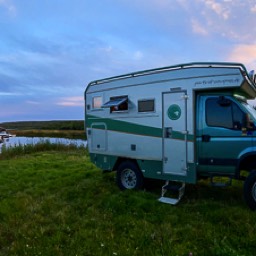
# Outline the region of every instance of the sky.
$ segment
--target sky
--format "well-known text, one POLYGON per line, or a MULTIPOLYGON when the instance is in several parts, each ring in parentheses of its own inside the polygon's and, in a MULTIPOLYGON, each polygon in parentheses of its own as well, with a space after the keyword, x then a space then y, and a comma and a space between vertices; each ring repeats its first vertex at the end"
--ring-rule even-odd
POLYGON ((89 81, 142 70, 193 62, 242 62, 249 71, 256 68, 256 0, 102 0, 98 1, 88 0, 0 0, 0 122, 15 121, 68 120, 84 120, 84 91, 89 81))

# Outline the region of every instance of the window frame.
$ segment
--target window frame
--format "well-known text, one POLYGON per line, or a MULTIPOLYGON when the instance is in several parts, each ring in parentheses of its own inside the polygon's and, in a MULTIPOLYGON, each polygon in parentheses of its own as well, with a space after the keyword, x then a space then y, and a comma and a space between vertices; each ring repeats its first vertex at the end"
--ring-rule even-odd
POLYGON ((109 101, 108 101, 101 106, 103 108, 108 108, 110 109, 110 113, 127 112, 128 112, 129 108, 129 102, 128 95, 122 95, 118 96, 110 97, 109 101), (120 109, 123 104, 124 109, 120 109))
MULTIPOLYGON (((244 124, 244 120, 241 124, 241 127, 237 128, 239 127, 235 128, 236 119, 235 121, 234 117, 235 113, 234 112, 234 107, 235 107, 241 111, 244 115, 245 118, 246 113, 241 108, 238 103, 232 100, 233 99, 227 98, 227 99, 231 101, 230 106, 226 106, 231 108, 230 110, 231 112, 231 117, 232 127, 217 125, 218 124, 213 125, 209 124, 208 111, 208 109, 207 102, 214 99, 216 104, 219 99, 219 97, 215 96, 217 97, 210 97, 206 99, 205 104, 205 122, 208 128, 209 127, 222 128, 232 130, 241 130, 244 124)), ((224 106, 222 106, 224 108, 226 107, 224 106)), ((220 106, 221 108, 221 104, 220 106)))
POLYGON ((101 96, 95 96, 93 97, 92 98, 92 110, 98 110, 102 108, 103 97, 101 96), (97 98, 99 101, 100 102, 97 102, 97 98))
POLYGON ((150 98, 146 99, 139 99, 137 102, 138 106, 137 104, 137 109, 138 113, 143 113, 141 114, 146 113, 154 113, 156 111, 155 104, 155 98, 150 98), (148 110, 140 111, 140 103, 148 102, 151 101, 153 102, 153 110, 148 110))

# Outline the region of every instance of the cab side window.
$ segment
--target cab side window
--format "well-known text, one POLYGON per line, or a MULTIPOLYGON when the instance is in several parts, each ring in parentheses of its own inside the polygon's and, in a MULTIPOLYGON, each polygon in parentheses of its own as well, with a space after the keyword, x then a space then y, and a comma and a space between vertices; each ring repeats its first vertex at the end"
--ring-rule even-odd
POLYGON ((245 115, 236 103, 228 99, 222 100, 221 102, 220 98, 219 98, 215 97, 217 98, 211 98, 207 99, 206 104, 206 122, 208 126, 216 127, 220 127, 230 129, 241 130, 241 129, 245 124, 245 115))

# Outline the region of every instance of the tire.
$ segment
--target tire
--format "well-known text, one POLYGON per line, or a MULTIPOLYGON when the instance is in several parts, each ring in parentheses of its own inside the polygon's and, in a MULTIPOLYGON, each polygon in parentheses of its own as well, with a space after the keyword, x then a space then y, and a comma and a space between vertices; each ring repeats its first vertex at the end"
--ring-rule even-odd
POLYGON ((256 170, 253 170, 246 179, 244 183, 244 197, 245 201, 251 210, 255 211, 256 209, 256 170))
POLYGON ((125 161, 120 164, 117 169, 116 180, 116 182, 118 186, 121 190, 132 189, 140 189, 143 187, 144 179, 142 174, 140 170, 136 164, 134 162, 130 161, 125 161))

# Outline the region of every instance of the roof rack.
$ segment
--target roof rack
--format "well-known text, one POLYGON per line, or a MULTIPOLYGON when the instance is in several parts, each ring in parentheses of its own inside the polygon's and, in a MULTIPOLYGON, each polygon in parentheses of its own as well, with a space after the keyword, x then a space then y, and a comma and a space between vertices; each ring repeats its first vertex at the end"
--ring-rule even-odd
POLYGON ((94 85, 111 82, 117 80, 145 75, 148 75, 166 71, 182 69, 188 68, 203 67, 210 67, 208 68, 215 67, 232 67, 239 68, 243 73, 247 74, 247 71, 244 65, 240 63, 224 62, 194 62, 192 63, 182 64, 153 69, 145 70, 126 74, 102 79, 93 81, 89 85, 94 85))

